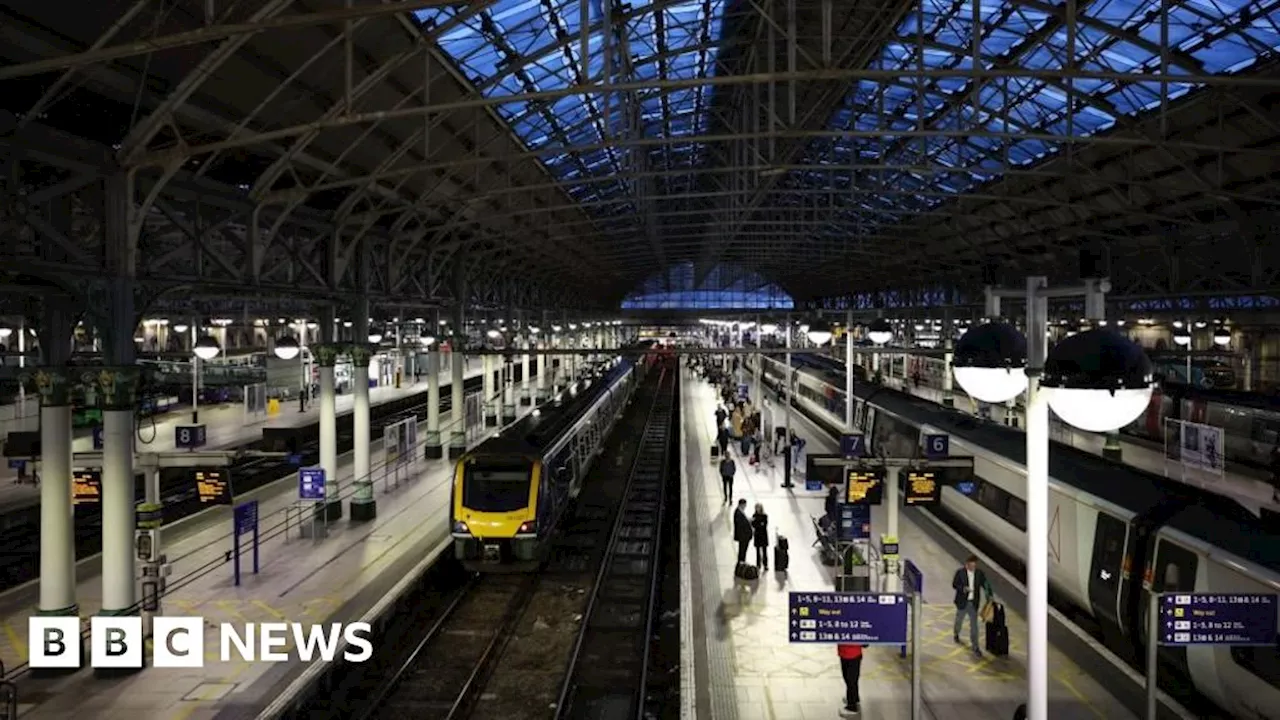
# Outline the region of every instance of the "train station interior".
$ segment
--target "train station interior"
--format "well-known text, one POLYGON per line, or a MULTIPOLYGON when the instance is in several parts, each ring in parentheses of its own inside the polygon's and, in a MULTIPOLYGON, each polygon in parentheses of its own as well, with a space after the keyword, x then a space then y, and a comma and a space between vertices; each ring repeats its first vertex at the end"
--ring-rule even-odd
POLYGON ((323 720, 436 717, 452 720, 1111 720, 1280 719, 1280 1, 1274 0, 261 0, 8 0, 0 15, 0 719, 323 720))

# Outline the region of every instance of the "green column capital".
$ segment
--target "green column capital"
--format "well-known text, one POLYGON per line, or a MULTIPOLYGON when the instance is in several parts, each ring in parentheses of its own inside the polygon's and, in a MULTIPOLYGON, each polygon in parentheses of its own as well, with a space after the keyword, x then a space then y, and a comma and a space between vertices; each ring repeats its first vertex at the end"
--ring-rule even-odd
POLYGON ((372 349, 366 344, 353 344, 348 347, 348 352, 354 367, 360 367, 367 368, 373 355, 372 349))
POLYGON ((342 347, 334 344, 318 344, 311 347, 314 356, 318 365, 322 367, 332 367, 336 365, 337 358, 341 353, 342 347))
POLYGON ((120 367, 100 367, 91 369, 83 374, 81 380, 87 386, 93 388, 97 396, 99 407, 105 410, 132 410, 136 407, 141 374, 140 369, 136 366, 122 366, 120 367))
POLYGON ((72 396, 79 383, 79 377, 71 368, 54 366, 40 367, 33 373, 25 373, 20 376, 20 381, 24 386, 39 395, 41 407, 64 407, 72 404, 72 396))

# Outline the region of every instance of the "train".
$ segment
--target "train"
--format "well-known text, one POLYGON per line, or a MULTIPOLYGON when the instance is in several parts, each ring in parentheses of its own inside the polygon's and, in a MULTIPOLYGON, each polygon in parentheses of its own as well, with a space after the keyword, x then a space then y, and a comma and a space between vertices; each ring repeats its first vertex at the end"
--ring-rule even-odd
POLYGON ((624 356, 611 361, 574 384, 461 457, 455 465, 450 518, 455 556, 467 569, 478 572, 526 572, 536 569, 546 557, 551 537, 569 505, 578 496, 584 480, 612 428, 629 401, 646 366, 624 356))
MULTIPOLYGON (((1050 585, 1055 596, 1089 617, 1100 627, 1103 644, 1141 669, 1150 587, 1159 592, 1235 594, 1280 592, 1280 560, 1275 527, 1222 497, 1055 443, 1050 458, 1050 585)), ((855 387, 855 422, 864 434, 869 452, 883 456, 919 456, 923 434, 946 433, 954 455, 973 455, 975 475, 942 488, 938 515, 1015 559, 1025 557, 1025 436, 1016 430, 989 423, 886 387, 855 387)), ((1236 718, 1280 720, 1280 646, 1200 646, 1160 648, 1161 674, 1176 693, 1190 688, 1236 718)), ((844 417, 828 409, 826 383, 814 369, 801 366, 793 376, 793 401, 800 412, 833 435, 840 433, 844 417)), ((776 390, 782 381, 781 364, 765 361, 764 380, 776 390)))
MULTIPOLYGON (((1200 387, 1173 382, 1164 382, 1153 394, 1147 412, 1121 430, 1122 434, 1146 440, 1161 446, 1166 442, 1168 420, 1183 420, 1223 428, 1226 462, 1272 471, 1273 454, 1280 445, 1280 397, 1239 391, 1200 387)), ((943 360, 937 358, 909 356, 906 364, 907 378, 919 378, 921 385, 940 389, 942 385, 943 360)), ((843 388, 843 379, 831 383, 843 388)))

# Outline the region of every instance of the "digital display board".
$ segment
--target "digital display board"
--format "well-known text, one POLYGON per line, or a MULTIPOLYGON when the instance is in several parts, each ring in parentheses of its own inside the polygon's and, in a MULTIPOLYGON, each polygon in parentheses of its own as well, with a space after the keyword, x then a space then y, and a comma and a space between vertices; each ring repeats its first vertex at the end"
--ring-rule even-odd
POLYGON ((839 511, 838 539, 846 541, 868 540, 871 535, 871 505, 840 503, 839 511))
POLYGON ((843 460, 839 455, 819 454, 806 454, 806 483, 817 482, 823 486, 838 485, 842 483, 844 470, 842 465, 828 464, 817 464, 817 460, 843 460))
POLYGON ((852 504, 862 504, 877 505, 882 504, 884 472, 883 468, 874 468, 870 469, 850 469, 846 476, 846 495, 845 502, 852 504))
POLYGON ((1246 645, 1274 647, 1277 642, 1277 596, 1272 594, 1171 594, 1163 596, 1160 603, 1160 622, 1161 644, 1175 646, 1198 645, 1246 645))
POLYGON ((231 489, 229 473, 223 469, 198 469, 193 472, 200 503, 204 505, 231 504, 231 489))
POLYGON ((909 506, 918 505, 933 505, 940 501, 940 489, 939 480, 934 471, 928 470, 906 470, 905 475, 905 504, 909 506))
POLYGON ((101 483, 101 470, 74 470, 72 474, 72 489, 73 505, 94 505, 100 503, 102 490, 101 483))
POLYGON ((905 595, 897 594, 851 592, 790 592, 789 597, 789 641, 795 643, 815 644, 828 643, 852 643, 866 645, 907 645, 908 615, 908 603, 905 595))

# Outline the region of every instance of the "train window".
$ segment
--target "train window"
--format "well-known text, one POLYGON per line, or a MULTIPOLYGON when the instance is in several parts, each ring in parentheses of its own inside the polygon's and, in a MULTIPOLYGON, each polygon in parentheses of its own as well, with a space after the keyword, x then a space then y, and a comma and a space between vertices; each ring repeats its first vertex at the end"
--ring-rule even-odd
POLYGON ((1005 515, 1005 519, 1011 524, 1020 530, 1025 532, 1026 528, 1026 506, 1023 500, 1015 496, 1009 495, 1007 504, 1008 508, 1005 515))
POLYGON ((988 510, 1002 517, 1006 515, 1008 508, 1008 495, 1000 488, 988 482, 984 481, 980 483, 977 494, 978 502, 988 510))
POLYGON ((531 467, 525 463, 482 466, 468 464, 465 472, 463 498, 463 506, 472 510, 484 512, 510 512, 528 507, 530 499, 531 467))
POLYGON ((1156 592, 1170 592, 1194 589, 1197 564, 1197 558, 1195 553, 1161 538, 1157 551, 1154 578, 1156 592))
POLYGON ((1280 443, 1280 422, 1266 418, 1256 418, 1252 424, 1252 440, 1267 446, 1272 447, 1280 443))
POLYGON ((1231 646, 1231 655, 1234 662, 1252 674, 1275 688, 1280 689, 1280 648, 1274 647, 1238 646, 1231 646))

